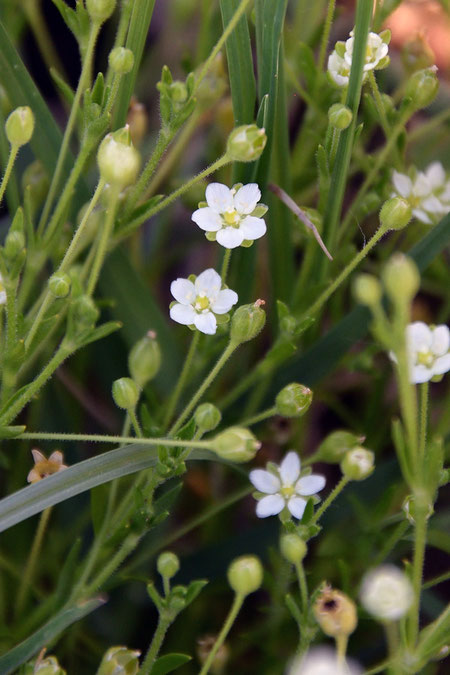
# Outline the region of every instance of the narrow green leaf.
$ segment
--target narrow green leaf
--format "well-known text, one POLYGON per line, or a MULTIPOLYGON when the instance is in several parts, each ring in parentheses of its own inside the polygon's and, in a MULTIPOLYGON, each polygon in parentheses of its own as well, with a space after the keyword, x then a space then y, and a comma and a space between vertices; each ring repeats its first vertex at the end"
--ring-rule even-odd
POLYGON ((182 654, 174 653, 159 657, 156 661, 152 667, 152 675, 165 675, 171 672, 190 661, 192 657, 188 655, 182 654))

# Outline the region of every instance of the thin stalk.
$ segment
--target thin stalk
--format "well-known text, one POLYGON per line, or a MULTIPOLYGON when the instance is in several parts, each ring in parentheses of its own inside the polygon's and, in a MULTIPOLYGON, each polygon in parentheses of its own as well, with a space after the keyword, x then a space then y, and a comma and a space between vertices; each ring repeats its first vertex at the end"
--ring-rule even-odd
POLYGON ((431 579, 424 583, 422 587, 424 590, 430 588, 434 587, 434 586, 447 581, 450 579, 450 570, 446 572, 431 579))
POLYGON ((420 385, 419 390, 420 405, 419 438, 419 463, 422 468, 425 456, 427 435, 428 415, 429 385, 428 381, 420 385))
POLYGON ((103 584, 117 569, 125 559, 136 547, 139 542, 139 537, 136 535, 129 535, 125 540, 118 552, 116 553, 102 569, 102 570, 84 590, 83 596, 88 598, 91 594, 96 592, 103 584))
MULTIPOLYGON (((130 21, 131 13, 133 6, 133 0, 122 0, 121 5, 121 10, 119 22, 113 47, 113 49, 124 45, 127 32, 130 21)), ((105 86, 110 86, 113 78, 114 74, 111 68, 108 69, 105 81, 105 86)))
POLYGON ((20 616, 25 605, 30 585, 33 579, 34 572, 51 512, 53 507, 49 507, 43 511, 40 517, 38 525, 33 542, 22 579, 15 607, 16 615, 20 616))
POLYGON ((163 642, 168 629, 170 626, 171 622, 164 618, 160 613, 156 630, 154 634, 144 661, 139 671, 139 675, 149 675, 155 662, 163 642))
POLYGON ((270 408, 240 422, 241 426, 249 427, 276 415, 277 413, 277 408, 274 406, 270 408))
POLYGON ((207 441, 195 441, 179 440, 168 438, 156 438, 148 437, 138 438, 134 436, 101 435, 89 434, 71 434, 47 432, 25 432, 19 437, 24 440, 44 440, 64 442, 80 441, 85 442, 115 443, 128 444, 139 444, 146 445, 151 444, 172 447, 187 447, 205 449, 211 449, 211 443, 207 441))
POLYGON ((296 573, 299 586, 301 600, 303 613, 304 617, 306 617, 308 608, 308 593, 306 577, 304 569, 302 562, 297 562, 295 566, 296 573))
POLYGON ((312 518, 311 523, 313 524, 317 523, 324 513, 332 503, 342 491, 350 481, 346 476, 342 476, 341 480, 339 482, 328 496, 321 505, 312 518))
POLYGON ((110 114, 116 99, 120 84, 121 78, 121 74, 115 73, 109 93, 108 98, 105 105, 104 113, 110 114))
POLYGON ((419 632, 420 606, 423 570, 426 542, 427 520, 427 515, 423 508, 419 508, 415 517, 415 530, 414 553, 412 569, 412 582, 414 594, 414 599, 409 614, 408 633, 410 649, 416 645, 419 632))
POLYGON ((373 562, 373 567, 377 566, 382 563, 407 531, 410 525, 406 519, 400 522, 388 538, 382 548, 376 556, 373 562))
POLYGON ((106 256, 108 244, 110 240, 114 225, 115 216, 118 204, 119 196, 119 191, 117 190, 111 194, 111 199, 106 212, 106 218, 101 233, 92 267, 87 285, 86 294, 91 297, 96 287, 104 260, 106 256))
POLYGON ((346 666, 346 654, 348 642, 348 634, 341 634, 335 637, 337 652, 337 659, 338 671, 345 672, 346 666))
POLYGON ((194 334, 181 372, 172 395, 167 406, 163 424, 163 429, 167 428, 171 420, 181 394, 186 383, 186 380, 191 371, 192 364, 198 345, 200 335, 199 331, 196 330, 194 334))
POLYGON ((137 437, 141 438, 143 437, 143 433, 138 420, 135 410, 129 410, 128 413, 129 416, 133 427, 137 437))
MULTIPOLYGON (((319 73, 323 70, 328 43, 335 9, 336 0, 329 0, 328 3, 327 13, 324 25, 321 42, 318 61, 317 68, 319 73)), ((317 77, 316 84, 316 88, 320 81, 317 77)))
POLYGON ((58 54, 54 46, 54 40, 48 30, 47 25, 43 18, 41 4, 41 0, 26 0, 23 4, 23 8, 34 37, 37 43, 44 61, 49 70, 53 67, 63 76, 67 75, 58 54))
POLYGON ((225 284, 226 282, 227 275, 231 258, 232 249, 226 249, 223 258, 222 262, 221 275, 222 284, 225 284))
POLYGON ((369 71, 368 78, 375 104, 378 114, 381 125, 386 138, 389 138, 391 131, 390 126, 387 119, 384 106, 378 86, 375 76, 373 71, 369 71))
POLYGON ((395 665, 396 656, 397 656, 400 644, 398 626, 397 622, 390 621, 384 623, 384 629, 386 638, 386 642, 388 647, 388 654, 391 665, 388 671, 389 675, 399 675, 399 669, 395 665))
POLYGON ((0 185, 0 204, 1 202, 8 183, 18 152, 20 146, 16 145, 11 146, 9 155, 4 175, 2 181, 0 185))
POLYGON ((232 606, 225 622, 218 637, 205 662, 199 674, 200 675, 206 675, 209 671, 216 655, 218 651, 224 642, 244 602, 244 596, 236 593, 232 606))

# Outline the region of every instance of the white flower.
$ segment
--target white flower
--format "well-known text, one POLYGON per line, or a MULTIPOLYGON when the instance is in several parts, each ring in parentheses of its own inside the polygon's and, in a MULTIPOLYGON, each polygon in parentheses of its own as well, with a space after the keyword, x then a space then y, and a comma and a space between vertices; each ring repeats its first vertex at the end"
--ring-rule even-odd
POLYGON ((170 307, 170 316, 174 321, 186 325, 192 325, 205 334, 215 334, 217 327, 217 320, 215 315, 222 315, 227 313, 238 300, 238 295, 231 289, 222 289, 222 283, 220 275, 214 269, 210 268, 200 274, 193 282, 188 279, 179 278, 171 283, 170 291, 177 302, 170 307))
MULTIPOLYGON (((368 36, 366 47, 365 63, 362 70, 365 72, 376 69, 380 63, 388 54, 388 46, 377 33, 370 32, 368 36)), ((345 53, 344 58, 350 67, 352 63, 352 58, 354 46, 354 31, 351 31, 350 35, 351 37, 345 42, 345 53)))
POLYGON ((335 49, 330 55, 328 59, 328 70, 329 74, 334 81, 337 85, 342 87, 347 86, 349 81, 350 67, 345 59, 338 54, 335 49))
POLYGON ((446 175, 443 167, 440 162, 434 162, 429 165, 425 171, 419 171, 411 176, 394 171, 392 178, 395 191, 394 196, 397 194, 408 200, 411 205, 413 214, 417 219, 426 224, 431 224, 437 220, 440 216, 446 213, 450 210, 450 181, 446 180, 446 175))
POLYGON ((408 325, 406 330, 409 365, 411 382, 415 384, 423 383, 432 379, 433 377, 442 375, 450 370, 450 330, 446 325, 442 325, 431 327, 422 322, 418 321, 408 325))
POLYGON ((367 573, 363 578, 360 596, 362 604, 369 613, 381 620, 396 621, 405 615, 412 604, 413 598, 413 591, 411 583, 405 573, 393 565, 383 565, 367 573))
POLYGON ((329 647, 320 646, 311 649, 304 657, 294 661, 288 671, 287 675, 361 675, 362 671, 358 664, 352 660, 346 659, 344 664, 340 664, 335 650, 329 647))
POLYGON ((257 504, 256 513, 258 517, 262 518, 279 514, 286 506, 294 517, 301 519, 305 509, 307 501, 304 497, 311 496, 322 490, 326 482, 323 476, 314 474, 300 477, 301 462, 296 452, 291 451, 284 458, 279 467, 275 465, 268 470, 257 469, 250 472, 249 479, 257 490, 268 495, 260 499, 257 504))
POLYGON ((266 208, 258 204, 261 194, 257 184, 253 183, 240 187, 236 186, 231 189, 221 183, 210 183, 206 189, 206 195, 207 206, 196 210, 192 215, 192 220, 202 229, 209 233, 214 233, 207 238, 216 239, 224 248, 232 249, 241 245, 245 242, 250 242, 263 236, 267 228, 264 220, 252 214, 258 206, 258 211, 265 212, 266 208))
POLYGON ((3 282, 3 278, 1 274, 0 275, 0 306, 6 304, 7 299, 6 292, 3 282))

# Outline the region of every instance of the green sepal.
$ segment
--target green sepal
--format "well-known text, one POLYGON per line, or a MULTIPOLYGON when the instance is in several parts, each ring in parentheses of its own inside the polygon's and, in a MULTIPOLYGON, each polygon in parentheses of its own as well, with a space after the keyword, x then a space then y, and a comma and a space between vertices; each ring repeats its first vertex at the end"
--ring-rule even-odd
POLYGON ((154 663, 152 667, 152 675, 165 675, 172 672, 183 665, 192 660, 192 657, 188 655, 179 653, 171 653, 159 657, 154 663))
POLYGON ((26 431, 26 425, 17 425, 15 426, 6 426, 0 427, 0 439, 10 439, 15 438, 19 436, 26 431))
POLYGON ((254 240, 245 240, 241 243, 241 247, 248 248, 252 246, 254 242, 254 240))
POLYGON ((268 206, 262 203, 259 203, 250 215, 253 217, 261 218, 262 217, 266 214, 268 210, 268 206))
POLYGON ((340 57, 344 58, 346 51, 346 43, 343 41, 337 41, 335 45, 335 50, 340 57))
POLYGON ((212 242, 216 241, 216 237, 217 233, 215 232, 205 232, 205 236, 207 240, 212 242))
POLYGON ((216 319, 217 323, 218 326, 225 325, 230 322, 230 316, 227 312, 226 314, 223 314, 219 315, 215 314, 216 319))

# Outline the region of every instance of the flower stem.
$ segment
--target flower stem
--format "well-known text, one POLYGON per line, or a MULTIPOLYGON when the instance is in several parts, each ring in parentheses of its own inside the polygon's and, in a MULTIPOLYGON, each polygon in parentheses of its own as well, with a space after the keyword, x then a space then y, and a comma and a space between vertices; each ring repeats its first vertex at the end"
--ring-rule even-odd
POLYGON ((311 523, 313 524, 317 523, 327 509, 336 498, 346 486, 350 481, 346 476, 342 476, 341 480, 339 482, 328 496, 321 505, 312 518, 311 523))
POLYGON ((184 364, 175 388, 166 408, 166 413, 163 424, 163 428, 166 429, 170 422, 177 405, 178 401, 186 382, 186 380, 191 370, 192 364, 198 344, 200 335, 199 331, 196 330, 193 336, 184 364))
POLYGON ((205 449, 210 449, 211 445, 208 441, 196 441, 178 440, 164 437, 160 438, 146 437, 123 436, 107 435, 59 433, 47 432, 26 432, 20 435, 20 438, 24 440, 43 440, 65 442, 79 441, 84 442, 116 443, 129 444, 140 444, 145 445, 149 444, 162 445, 170 447, 187 447, 205 449))
POLYGON ((119 198, 119 191, 117 190, 112 192, 110 201, 107 208, 106 219, 102 229, 96 253, 87 286, 86 292, 88 296, 92 296, 98 281, 100 273, 107 251, 108 244, 113 230, 115 216, 119 198))
POLYGON ((302 562, 297 562, 295 566, 299 587, 302 606, 303 613, 305 618, 307 613, 308 607, 308 592, 305 572, 304 567, 302 562))
POLYGON ((415 647, 419 632, 420 604, 423 570, 426 542, 427 520, 427 514, 423 507, 419 507, 415 516, 415 529, 414 552, 412 571, 412 582, 414 594, 414 599, 410 610, 408 628, 409 644, 411 649, 415 647))
POLYGON ((139 438, 143 438, 143 433, 138 420, 135 410, 129 410, 128 413, 130 419, 135 432, 137 437, 139 438))
POLYGON ((41 547, 52 509, 52 507, 49 507, 42 512, 29 556, 22 579, 15 607, 16 614, 19 616, 24 608, 28 593, 33 577, 34 571, 41 547))
POLYGON ((240 426, 249 427, 276 415, 277 414, 277 410, 275 406, 265 410, 255 415, 240 422, 240 426))
POLYGON ((222 284, 225 284, 226 282, 227 275, 231 258, 232 249, 226 249, 223 258, 222 262, 221 275, 222 284))
POLYGON ((199 674, 200 675, 207 675, 216 655, 226 638, 243 604, 244 599, 243 595, 236 594, 232 606, 220 633, 205 662, 199 674))
MULTIPOLYGON (((321 42, 319 56, 318 60, 317 71, 320 73, 323 69, 325 61, 326 52, 328 44, 334 12, 335 8, 336 0, 329 0, 328 3, 327 13, 324 25, 321 42)), ((320 81, 319 76, 316 81, 316 87, 320 81)))
POLYGON ((420 406, 419 438, 419 463, 422 468, 425 456, 427 435, 428 415, 429 384, 428 382, 427 382, 421 384, 419 388, 420 406))
POLYGON ((15 145, 11 145, 10 151, 5 171, 2 181, 0 185, 0 204, 1 202, 8 183, 18 152, 19 146, 15 145))
POLYGON ((390 126, 387 119, 384 106, 375 76, 373 71, 371 70, 368 75, 369 82, 377 111, 382 129, 387 139, 390 137, 391 131, 390 126))
POLYGON ((139 671, 139 675, 149 675, 157 657, 171 622, 160 614, 156 630, 154 634, 149 648, 144 661, 139 671))

